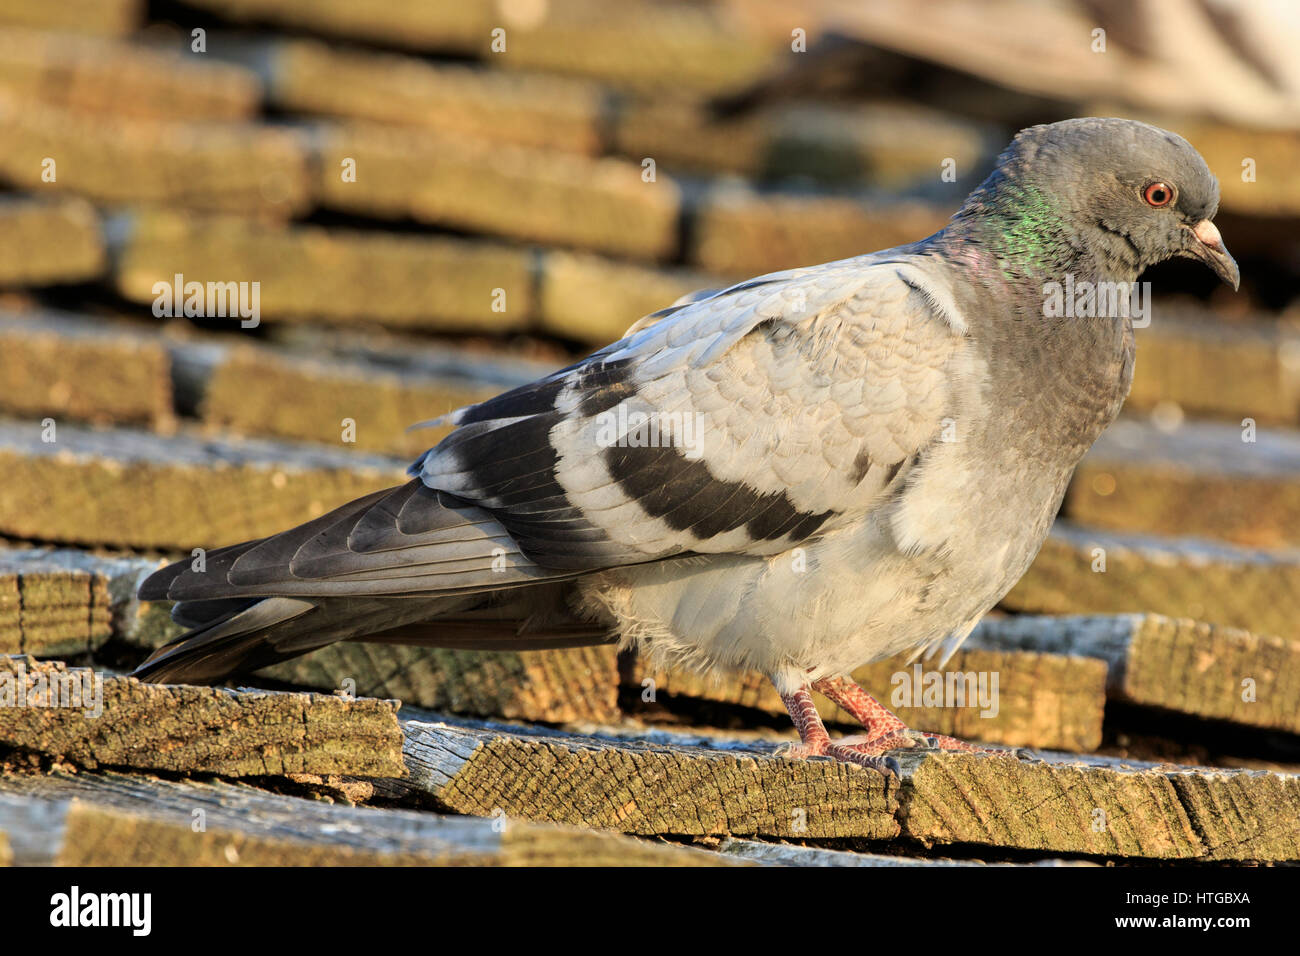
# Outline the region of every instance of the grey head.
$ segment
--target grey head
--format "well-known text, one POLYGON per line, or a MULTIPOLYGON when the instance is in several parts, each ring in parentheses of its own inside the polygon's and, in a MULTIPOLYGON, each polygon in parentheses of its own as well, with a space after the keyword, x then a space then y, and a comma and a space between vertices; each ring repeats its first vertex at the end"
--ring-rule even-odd
POLYGON ((1176 256, 1198 259, 1234 288, 1239 286, 1239 270, 1212 221, 1219 204, 1219 184, 1198 152, 1183 137, 1145 123, 1119 118, 1080 118, 1021 130, 1000 157, 993 173, 969 197, 946 232, 983 243, 1015 271, 1033 275, 1083 267, 1103 278, 1130 282, 1147 267, 1176 256))

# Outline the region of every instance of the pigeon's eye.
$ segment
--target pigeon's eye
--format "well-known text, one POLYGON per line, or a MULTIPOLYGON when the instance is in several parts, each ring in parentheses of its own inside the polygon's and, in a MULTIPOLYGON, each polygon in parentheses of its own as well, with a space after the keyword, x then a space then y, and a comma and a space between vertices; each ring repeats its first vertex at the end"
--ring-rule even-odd
POLYGON ((1156 181, 1149 184, 1144 188, 1142 195, 1146 202, 1153 207, 1162 207, 1168 205, 1174 197, 1174 188, 1163 182, 1156 181))

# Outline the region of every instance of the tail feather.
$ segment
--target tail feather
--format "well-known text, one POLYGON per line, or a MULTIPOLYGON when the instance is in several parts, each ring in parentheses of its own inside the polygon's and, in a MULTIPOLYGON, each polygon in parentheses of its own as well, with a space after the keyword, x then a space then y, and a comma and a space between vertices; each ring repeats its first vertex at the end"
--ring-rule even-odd
POLYGON ((310 602, 284 598, 259 600, 250 607, 225 614, 195 628, 157 650, 134 671, 133 676, 150 683, 176 683, 205 684, 217 682, 234 672, 257 669, 304 651, 284 655, 277 647, 273 634, 277 627, 315 611, 317 606, 310 602))

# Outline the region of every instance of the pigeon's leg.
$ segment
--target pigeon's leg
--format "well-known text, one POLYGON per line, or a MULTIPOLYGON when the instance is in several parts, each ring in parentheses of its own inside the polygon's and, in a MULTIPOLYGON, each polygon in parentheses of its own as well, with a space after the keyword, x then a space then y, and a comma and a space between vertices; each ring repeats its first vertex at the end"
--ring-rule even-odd
POLYGON ((882 771, 897 773, 897 763, 877 754, 868 754, 857 748, 846 748, 831 740, 819 715, 807 685, 803 685, 791 692, 780 692, 782 699, 799 734, 801 743, 790 747, 786 752, 787 756, 798 758, 825 756, 882 771))
POLYGON ((980 748, 950 736, 918 733, 909 729, 904 722, 877 701, 858 684, 849 678, 822 678, 812 685, 813 689, 835 702, 857 720, 866 731, 866 739, 851 743, 841 741, 840 746, 873 755, 879 755, 890 749, 917 747, 921 742, 920 738, 929 746, 936 749, 992 753, 1005 753, 1005 751, 980 748))

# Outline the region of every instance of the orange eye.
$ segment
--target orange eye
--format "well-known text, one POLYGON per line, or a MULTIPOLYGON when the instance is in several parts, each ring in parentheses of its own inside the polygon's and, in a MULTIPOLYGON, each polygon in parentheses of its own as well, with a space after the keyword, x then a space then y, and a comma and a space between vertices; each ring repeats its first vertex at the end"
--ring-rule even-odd
POLYGON ((1142 194, 1146 202, 1153 207, 1162 207, 1168 205, 1174 197, 1174 189, 1164 182, 1153 182, 1145 187, 1142 194))

